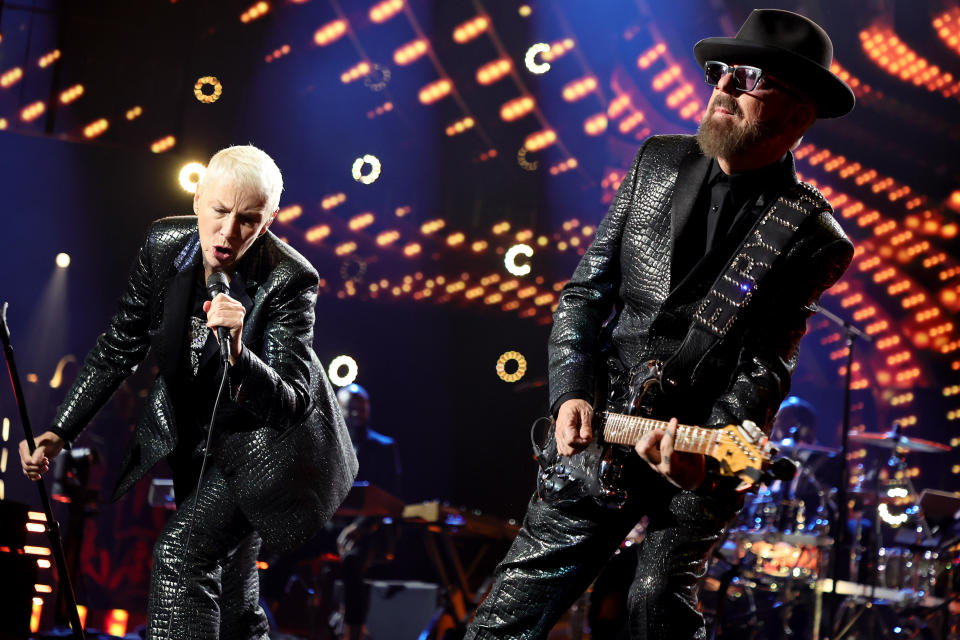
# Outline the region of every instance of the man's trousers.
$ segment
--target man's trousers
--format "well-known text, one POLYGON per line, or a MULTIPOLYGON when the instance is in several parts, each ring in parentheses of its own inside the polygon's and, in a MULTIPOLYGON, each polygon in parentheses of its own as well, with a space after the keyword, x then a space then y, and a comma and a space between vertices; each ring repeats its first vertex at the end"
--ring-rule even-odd
POLYGON ((620 511, 600 506, 590 498, 562 505, 539 500, 535 494, 531 500, 522 527, 506 557, 497 568, 493 586, 468 629, 466 640, 512 640, 545 638, 558 619, 587 588, 636 523, 646 514, 649 522, 644 540, 635 547, 639 560, 628 598, 630 637, 635 640, 676 640, 705 638, 704 619, 697 609, 697 584, 706 571, 708 557, 726 524, 734 517, 740 501, 735 494, 708 497, 674 487, 646 467, 640 471, 627 504, 620 511))

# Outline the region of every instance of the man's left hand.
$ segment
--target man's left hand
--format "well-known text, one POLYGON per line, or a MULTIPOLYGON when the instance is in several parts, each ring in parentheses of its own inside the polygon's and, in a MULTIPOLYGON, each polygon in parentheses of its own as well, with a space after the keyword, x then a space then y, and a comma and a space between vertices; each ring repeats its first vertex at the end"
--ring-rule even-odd
POLYGON ((223 327, 230 330, 230 364, 234 365, 242 350, 241 338, 245 309, 242 304, 225 294, 220 293, 211 301, 204 302, 203 308, 207 315, 207 326, 216 332, 216 327, 223 327))
POLYGON ((651 432, 642 437, 635 447, 636 452, 658 473, 665 477, 671 483, 683 489, 693 490, 699 487, 704 481, 706 477, 705 455, 675 451, 674 446, 677 427, 677 418, 672 418, 666 430, 658 429, 651 432))

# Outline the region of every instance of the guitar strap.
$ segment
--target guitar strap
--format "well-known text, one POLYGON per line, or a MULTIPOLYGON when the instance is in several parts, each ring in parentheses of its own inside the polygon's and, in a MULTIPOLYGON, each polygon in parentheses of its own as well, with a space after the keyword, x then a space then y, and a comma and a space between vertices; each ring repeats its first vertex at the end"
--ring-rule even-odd
POLYGON ((783 250, 807 217, 820 211, 829 210, 829 205, 814 187, 798 181, 788 191, 772 201, 760 216, 698 306, 688 331, 678 350, 664 363, 662 380, 670 386, 693 375, 700 364, 731 330, 742 310, 746 308, 783 250))

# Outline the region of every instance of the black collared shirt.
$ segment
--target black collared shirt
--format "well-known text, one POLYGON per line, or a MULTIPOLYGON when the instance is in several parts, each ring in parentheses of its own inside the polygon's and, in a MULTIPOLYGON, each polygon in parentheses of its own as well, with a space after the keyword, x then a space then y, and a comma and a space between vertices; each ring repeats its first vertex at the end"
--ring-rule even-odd
POLYGON ((794 169, 791 155, 787 153, 777 161, 765 167, 728 175, 723 172, 718 162, 714 159, 701 187, 693 212, 679 236, 672 260, 672 283, 680 283, 705 257, 722 250, 726 255, 729 243, 725 242, 734 230, 747 231, 739 228, 741 224, 745 224, 761 195, 772 190, 779 190, 794 181, 794 169))

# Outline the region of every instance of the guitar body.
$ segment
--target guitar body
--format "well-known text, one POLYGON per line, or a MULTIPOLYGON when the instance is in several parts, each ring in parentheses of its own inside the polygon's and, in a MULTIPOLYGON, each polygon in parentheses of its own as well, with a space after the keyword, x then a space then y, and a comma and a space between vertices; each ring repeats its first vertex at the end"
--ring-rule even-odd
MULTIPOLYGON (((660 362, 650 361, 633 373, 624 396, 619 395, 616 383, 612 385, 608 406, 623 406, 626 412, 618 413, 606 410, 595 411, 593 421, 594 439, 584 450, 571 456, 558 455, 554 432, 547 433, 543 447, 535 447, 535 453, 541 468, 538 478, 538 494, 540 499, 555 503, 574 503, 589 497, 606 508, 621 509, 628 499, 624 480, 627 465, 636 455, 633 448, 644 435, 656 429, 666 429, 668 422, 653 417, 658 403, 662 403, 664 391, 660 383, 660 362)), ((740 478, 742 490, 776 478, 792 477, 796 467, 772 462, 771 457, 777 453, 761 430, 753 422, 745 421, 741 424, 714 429, 678 424, 674 444, 675 450, 707 455, 718 461, 720 475, 740 478)))
MULTIPOLYGON (((537 456, 541 463, 541 470, 538 476, 538 495, 543 500, 556 503, 573 503, 589 497, 604 507, 619 509, 625 505, 629 495, 622 485, 624 469, 628 459, 636 454, 631 447, 607 442, 598 424, 599 410, 594 415, 594 439, 584 450, 571 456, 558 455, 554 432, 546 433, 541 455, 537 456)), ((660 362, 652 359, 634 373, 627 387, 611 385, 606 406, 622 409, 625 414, 649 417, 653 416, 653 408, 662 390, 660 383, 660 362)))

